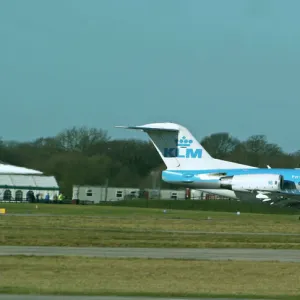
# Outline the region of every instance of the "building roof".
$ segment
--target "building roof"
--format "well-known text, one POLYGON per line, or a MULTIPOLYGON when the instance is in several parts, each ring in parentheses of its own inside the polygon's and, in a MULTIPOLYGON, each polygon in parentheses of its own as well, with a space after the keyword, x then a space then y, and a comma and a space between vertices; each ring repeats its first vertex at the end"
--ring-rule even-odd
POLYGON ((8 188, 17 189, 42 190, 58 190, 59 188, 58 184, 54 176, 35 175, 13 174, 0 174, 0 188, 3 188, 10 189, 8 188))
POLYGON ((0 174, 29 174, 33 175, 36 174, 43 174, 41 171, 30 169, 22 167, 15 166, 3 163, 4 162, 0 162, 0 174))

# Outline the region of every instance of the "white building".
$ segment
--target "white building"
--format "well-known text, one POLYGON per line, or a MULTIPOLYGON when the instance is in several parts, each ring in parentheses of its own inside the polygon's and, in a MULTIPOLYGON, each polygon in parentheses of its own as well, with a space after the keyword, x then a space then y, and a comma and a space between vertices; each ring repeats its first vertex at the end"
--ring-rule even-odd
POLYGON ((0 165, 0 201, 25 201, 31 199, 39 194, 39 199, 43 199, 48 192, 51 200, 54 196, 56 193, 58 196, 59 188, 56 180, 54 176, 45 176, 42 172, 35 170, 5 164, 1 162, 0 165))
POLYGON ((75 185, 73 188, 73 194, 72 199, 74 200, 87 201, 91 201, 95 203, 106 201, 118 201, 123 200, 127 198, 138 198, 139 193, 139 189, 135 188, 125 188, 109 187, 107 188, 103 186, 82 186, 75 185))
POLYGON ((184 190, 161 190, 160 193, 160 199, 169 200, 185 200, 186 198, 186 191, 184 190))
MULTIPOLYGON (((105 201, 118 201, 122 200, 129 199, 139 198, 140 189, 136 188, 121 188, 115 187, 95 186, 84 186, 74 185, 73 188, 73 194, 72 199, 75 200, 86 201, 90 201, 94 203, 99 203, 105 201)), ((146 198, 151 199, 176 200, 186 200, 186 190, 146 190, 147 194, 146 198)), ((207 194, 203 192, 196 190, 190 190, 190 200, 204 200, 207 194)), ((146 197, 145 196, 140 198, 146 197)))

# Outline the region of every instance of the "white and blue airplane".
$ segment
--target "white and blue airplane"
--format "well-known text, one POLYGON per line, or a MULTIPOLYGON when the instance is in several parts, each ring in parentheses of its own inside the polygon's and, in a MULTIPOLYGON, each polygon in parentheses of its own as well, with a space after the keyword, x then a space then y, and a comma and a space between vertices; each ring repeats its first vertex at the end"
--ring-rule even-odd
POLYGON ((202 146, 184 126, 174 123, 153 123, 139 126, 115 126, 121 128, 140 130, 146 132, 167 168, 162 173, 162 178, 165 182, 195 189, 208 193, 233 199, 244 201, 262 201, 272 204, 284 201, 290 202, 300 201, 300 169, 273 169, 268 166, 265 168, 260 168, 213 158, 202 146))

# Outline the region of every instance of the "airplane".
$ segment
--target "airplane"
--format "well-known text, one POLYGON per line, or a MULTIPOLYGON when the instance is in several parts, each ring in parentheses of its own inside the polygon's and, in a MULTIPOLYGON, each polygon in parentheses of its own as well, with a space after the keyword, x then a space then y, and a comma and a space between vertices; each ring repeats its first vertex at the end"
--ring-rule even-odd
POLYGON ((267 168, 261 168, 213 158, 194 137, 188 129, 179 124, 168 122, 163 123, 153 123, 137 126, 114 126, 117 128, 140 130, 148 134, 151 141, 166 166, 166 170, 162 171, 162 180, 168 183, 195 189, 211 194, 242 201, 260 201, 271 204, 287 203, 300 202, 300 169, 281 169, 271 168, 268 164, 267 168))

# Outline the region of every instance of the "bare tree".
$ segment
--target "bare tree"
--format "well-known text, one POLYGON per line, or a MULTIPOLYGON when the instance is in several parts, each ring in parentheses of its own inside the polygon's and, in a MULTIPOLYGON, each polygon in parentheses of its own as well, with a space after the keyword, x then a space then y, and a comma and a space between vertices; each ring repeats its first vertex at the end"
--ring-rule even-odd
POLYGON ((75 151, 84 152, 90 147, 100 142, 106 142, 110 139, 106 131, 101 129, 93 128, 88 128, 84 126, 78 128, 74 127, 66 130, 60 133, 56 136, 56 140, 59 148, 69 151, 75 151))
POLYGON ((203 146, 213 157, 218 158, 223 158, 227 156, 232 152, 234 151, 234 150, 240 142, 239 140, 233 137, 228 133, 216 133, 204 138, 201 142, 203 146))

